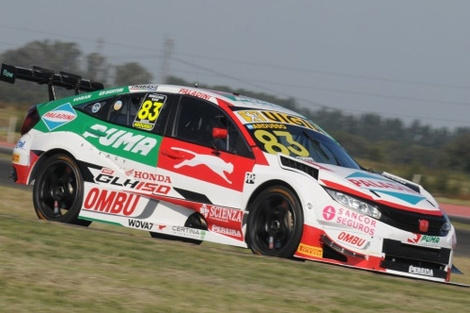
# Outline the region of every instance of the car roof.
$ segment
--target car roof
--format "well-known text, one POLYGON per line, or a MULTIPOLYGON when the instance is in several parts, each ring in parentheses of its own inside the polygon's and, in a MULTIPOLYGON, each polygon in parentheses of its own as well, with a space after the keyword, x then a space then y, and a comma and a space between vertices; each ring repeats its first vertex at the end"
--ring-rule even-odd
POLYGON ((242 109, 263 110, 269 110, 281 112, 302 117, 302 115, 285 107, 262 100, 245 96, 235 93, 213 90, 204 88, 172 85, 147 84, 149 85, 138 85, 128 86, 130 92, 162 92, 176 94, 183 94, 192 96, 206 100, 214 103, 220 106, 220 101, 224 101, 227 105, 242 109))

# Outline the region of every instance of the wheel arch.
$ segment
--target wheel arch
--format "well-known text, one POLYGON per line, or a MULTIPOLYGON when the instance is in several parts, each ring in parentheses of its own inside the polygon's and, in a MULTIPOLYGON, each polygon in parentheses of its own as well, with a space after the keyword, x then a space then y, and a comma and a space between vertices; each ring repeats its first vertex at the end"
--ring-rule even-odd
POLYGON ((299 197, 297 190, 290 184, 283 180, 275 179, 274 179, 262 183, 261 185, 257 187, 251 195, 246 205, 246 210, 248 211, 251 205, 254 201, 259 195, 262 192, 266 189, 273 186, 280 185, 285 187, 289 189, 295 196, 298 200, 302 207, 303 208, 301 197, 299 197))
MULTIPOLYGON (((302 221, 298 224, 297 230, 292 232, 292 237, 287 244, 282 250, 278 256, 292 258, 302 237, 302 235, 305 223, 305 209, 299 193, 300 190, 295 188, 296 187, 284 180, 277 179, 273 179, 264 182, 253 191, 246 205, 246 209, 248 212, 245 216, 243 223, 244 223, 244 240, 248 247, 251 248, 254 253, 260 254, 264 254, 260 249, 260 240, 256 239, 252 242, 253 238, 250 230, 253 226, 252 222, 249 221, 256 216, 260 216, 257 213, 257 203, 259 202, 259 198, 263 199, 270 193, 266 194, 265 192, 270 191, 270 192, 274 191, 277 193, 286 195, 285 192, 289 193, 291 197, 296 198, 292 200, 297 203, 298 208, 296 213, 300 216, 294 220, 302 221), (292 243, 297 242, 297 238, 299 242, 292 246, 292 243), (282 188, 282 190, 276 191, 276 188, 282 188), (250 215, 255 214, 253 217, 250 215)), ((272 254, 266 253, 267 256, 272 254)))
POLYGON ((64 154, 70 157, 76 162, 77 162, 77 160, 73 154, 66 150, 65 149, 55 148, 42 153, 38 159, 35 163, 28 181, 28 184, 31 184, 37 177, 40 172, 41 169, 48 159, 54 155, 59 154, 64 154))

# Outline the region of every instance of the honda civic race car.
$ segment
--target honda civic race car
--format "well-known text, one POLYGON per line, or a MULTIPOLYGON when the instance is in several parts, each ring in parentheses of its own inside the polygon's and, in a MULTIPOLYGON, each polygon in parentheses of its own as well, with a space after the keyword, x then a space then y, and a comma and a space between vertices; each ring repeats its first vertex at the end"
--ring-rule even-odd
POLYGON ((260 255, 319 261, 397 275, 442 282, 450 280, 456 237, 454 228, 434 198, 419 185, 388 173, 377 173, 365 170, 330 136, 320 127, 302 115, 274 104, 236 94, 181 86, 148 84, 104 89, 102 84, 67 73, 57 73, 37 67, 25 68, 2 64, 0 79, 13 84, 17 78, 48 85, 50 101, 30 107, 21 129, 22 136, 14 149, 12 159, 12 179, 18 183, 33 185, 33 202, 37 216, 43 219, 87 226, 96 221, 147 231, 154 237, 176 239, 199 243, 207 241, 247 248, 260 255), (55 86, 75 90, 75 95, 57 100, 55 95, 55 86))

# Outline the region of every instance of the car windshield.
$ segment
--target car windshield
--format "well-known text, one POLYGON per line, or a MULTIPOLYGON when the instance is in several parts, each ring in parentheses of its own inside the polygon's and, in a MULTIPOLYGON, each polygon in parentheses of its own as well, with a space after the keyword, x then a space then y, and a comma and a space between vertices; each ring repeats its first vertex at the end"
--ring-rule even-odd
POLYGON ((273 154, 281 153, 304 160, 304 161, 330 164, 350 168, 360 169, 360 167, 345 150, 345 149, 319 127, 310 121, 297 117, 288 119, 286 114, 283 122, 264 119, 264 121, 254 122, 253 116, 260 117, 273 116, 260 111, 254 112, 240 111, 237 112, 242 119, 246 127, 259 147, 264 151, 273 154))

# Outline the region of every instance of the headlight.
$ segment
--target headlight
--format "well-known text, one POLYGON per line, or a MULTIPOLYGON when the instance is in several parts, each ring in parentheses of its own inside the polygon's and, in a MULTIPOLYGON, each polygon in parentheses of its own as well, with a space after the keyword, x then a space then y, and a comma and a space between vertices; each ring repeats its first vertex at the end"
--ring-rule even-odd
POLYGON ((452 229, 452 225, 449 219, 447 214, 442 210, 444 216, 446 221, 441 228, 441 234, 446 235, 452 229))
POLYGON ((380 219, 381 213, 378 208, 370 204, 360 200, 359 199, 338 191, 330 189, 325 189, 335 201, 346 207, 359 213, 364 214, 376 219, 380 219))

